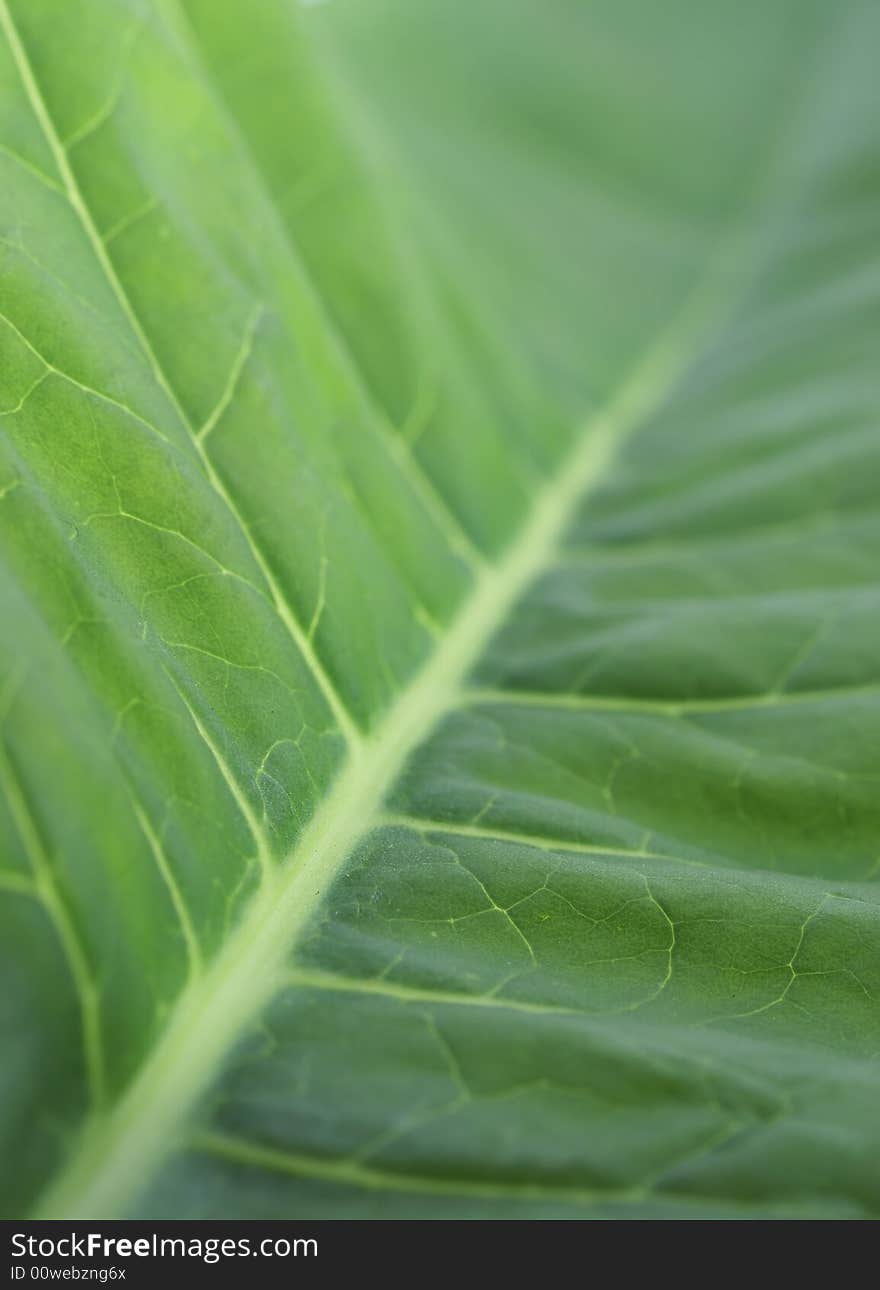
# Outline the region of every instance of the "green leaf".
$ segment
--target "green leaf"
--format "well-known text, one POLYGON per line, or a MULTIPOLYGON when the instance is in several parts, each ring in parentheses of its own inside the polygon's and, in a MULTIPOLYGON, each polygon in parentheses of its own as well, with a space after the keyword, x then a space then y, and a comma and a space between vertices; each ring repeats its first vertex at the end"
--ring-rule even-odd
POLYGON ((1 1202, 4 1212, 59 1216, 849 1217, 879 1214, 880 938, 878 386, 880 155, 875 115, 879 8, 865 0, 480 1, 344 0, 0 0, 2 315, 0 326, 0 729, 1 1202))

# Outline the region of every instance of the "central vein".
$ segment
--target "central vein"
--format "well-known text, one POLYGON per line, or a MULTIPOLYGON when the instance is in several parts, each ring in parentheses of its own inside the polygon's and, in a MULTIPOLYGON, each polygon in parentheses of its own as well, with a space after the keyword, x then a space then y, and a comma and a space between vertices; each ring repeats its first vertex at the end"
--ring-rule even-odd
POLYGON ((590 419, 556 474, 537 496, 518 538, 495 566, 484 571, 437 650, 402 693, 372 737, 353 754, 278 873, 267 875, 240 923, 208 969, 183 991, 153 1052, 116 1106, 87 1126, 64 1171, 48 1191, 38 1209, 38 1217, 104 1218, 123 1212, 179 1141, 187 1118, 208 1085, 216 1079, 229 1052, 281 986, 284 966, 354 847, 380 822, 381 806, 411 753, 458 702, 465 678, 526 588, 553 562, 561 538, 582 498, 600 482, 621 441, 663 400, 692 359, 702 337, 727 303, 729 264, 723 264, 701 286, 609 404, 590 419))

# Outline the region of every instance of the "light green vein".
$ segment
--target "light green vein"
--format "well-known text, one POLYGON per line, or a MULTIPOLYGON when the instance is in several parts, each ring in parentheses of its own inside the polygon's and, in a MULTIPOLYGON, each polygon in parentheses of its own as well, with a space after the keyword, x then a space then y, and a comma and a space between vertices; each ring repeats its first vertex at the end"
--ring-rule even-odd
POLYGON ((204 1132, 193 1136, 189 1144, 195 1151, 250 1167, 315 1180, 353 1186, 375 1191, 395 1191, 415 1194, 492 1199, 553 1200, 576 1206, 590 1206, 644 1200, 648 1194, 645 1188, 638 1187, 605 1190, 511 1182, 506 1185, 498 1181, 473 1178, 452 1178, 422 1176, 408 1172, 397 1173, 368 1166, 351 1159, 325 1159, 263 1146, 214 1132, 204 1132))
POLYGON ((110 243, 132 227, 139 221, 159 208, 159 199, 153 195, 122 216, 102 232, 101 237, 106 248, 110 243))
POLYGON ((0 740, 0 783, 34 875, 33 890, 42 904, 53 926, 70 973, 79 1006, 84 1060, 91 1100, 96 1109, 103 1104, 105 1093, 105 1065, 101 1022, 99 989, 86 950, 59 888, 53 868, 18 774, 2 740, 0 740))
POLYGON ((61 185, 20 154, 0 142, 0 154, 6 157, 23 169, 44 186, 59 194, 64 195, 61 185))
POLYGON ((274 860, 268 838, 246 794, 239 783, 226 758, 172 673, 166 667, 165 672, 188 713, 198 735, 209 751, 241 815, 246 823, 255 845, 256 855, 265 881, 270 882, 274 866, 274 860))
POLYGON ((156 832, 142 803, 134 788, 126 777, 126 786, 135 816, 147 843, 177 916, 186 949, 190 976, 196 976, 202 967, 202 955, 198 937, 186 902, 161 838, 156 832))
POLYGON ((34 879, 31 875, 9 870, 0 870, 0 889, 14 894, 23 895, 38 900, 40 899, 40 892, 34 879))
POLYGON ((404 435, 396 430, 387 412, 376 397, 364 374, 347 338, 332 314, 314 281, 311 272, 288 227, 280 220, 263 171, 249 142, 230 113, 222 93, 216 89, 201 54, 198 38, 178 0, 161 0, 166 19, 179 34, 246 157, 261 189, 266 197, 267 207, 291 258, 332 342, 338 358, 365 405, 390 457, 432 519, 437 530, 449 546, 471 569, 484 567, 484 557, 440 490, 412 452, 404 435))
POLYGON ((227 381, 219 400, 196 434, 197 439, 202 441, 214 430, 233 399, 244 369, 252 352, 257 329, 264 312, 264 305, 258 305, 252 311, 246 323, 241 343, 232 363, 227 381))
POLYGON ((0 322, 7 326, 21 342, 46 368, 48 372, 70 385, 88 397, 93 397, 110 405, 135 421, 170 447, 172 442, 158 427, 124 403, 105 392, 88 385, 54 365, 8 317, 0 313, 0 322))
POLYGON ((408 1004, 424 1004, 468 1007, 537 1015, 557 1016, 587 1019, 595 1019, 598 1014, 575 1008, 520 1000, 516 998, 494 994, 468 994, 446 990, 421 988, 377 978, 355 978, 317 970, 295 967, 285 974, 282 984, 286 987, 321 990, 335 993, 368 995, 408 1004))
POLYGON ((465 837, 524 846, 545 851, 577 853, 594 856, 615 856, 627 858, 657 860, 699 867, 708 867, 706 862, 684 858, 675 854, 639 848, 624 848, 613 844, 587 843, 575 840, 507 829, 489 824, 481 825, 464 822, 435 820, 406 814, 385 812, 378 820, 378 826, 406 828, 420 833, 465 837))
POLYGON ((787 691, 777 690, 756 694, 714 698, 663 699, 648 697, 541 692, 514 689, 468 688, 461 693, 461 706, 498 705, 514 708, 523 707, 586 713, 608 711, 637 714, 685 717, 690 714, 707 714, 777 708, 815 703, 838 702, 880 696, 880 683, 787 691))
MULTIPOLYGON (((217 1132, 202 1132, 192 1135, 188 1145, 195 1152, 234 1164, 278 1174, 375 1191, 493 1201, 553 1202, 587 1210, 601 1206, 666 1204, 710 1211, 717 1206, 740 1211, 745 1216, 761 1208, 752 1201, 730 1196, 715 1196, 705 1193, 695 1194, 676 1189, 664 1192, 655 1177, 626 1187, 589 1188, 572 1184, 565 1186, 548 1181, 530 1182, 492 1178, 428 1176, 367 1166, 354 1159, 329 1159, 269 1147, 217 1132)), ((682 1163, 708 1155, 743 1127, 737 1123, 724 1125, 696 1150, 683 1158, 682 1163)), ((796 1197, 785 1208, 791 1217, 804 1212, 809 1216, 811 1198, 796 1197)))
POLYGON ((31 396, 45 381, 50 375, 50 371, 44 371, 31 383, 21 396, 18 401, 14 406, 0 410, 0 417, 14 416, 21 411, 31 396))
POLYGON ((234 519, 267 583, 278 615, 308 666, 340 729, 351 745, 358 744, 360 736, 358 729, 284 594, 268 561, 229 491, 216 470, 203 443, 179 399, 119 277, 86 203, 37 81, 6 0, 0 0, 0 21, 26 94, 62 177, 66 194, 108 283, 149 364, 155 380, 189 434, 209 482, 234 519))

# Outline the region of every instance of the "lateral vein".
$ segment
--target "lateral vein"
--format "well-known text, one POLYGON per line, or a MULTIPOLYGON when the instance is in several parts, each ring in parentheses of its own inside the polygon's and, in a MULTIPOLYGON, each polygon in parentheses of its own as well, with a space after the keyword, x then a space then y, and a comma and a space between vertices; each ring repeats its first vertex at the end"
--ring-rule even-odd
POLYGON ((613 843, 587 843, 582 841, 513 830, 490 824, 483 825, 452 820, 437 820, 397 813, 384 813, 376 823, 386 827, 410 829, 423 835, 439 835, 449 837, 465 837, 529 847, 539 850, 608 857, 612 856, 639 860, 644 859, 666 861, 677 864, 705 868, 707 862, 643 848, 626 848, 613 843))
POLYGON ((288 226, 279 218, 264 171, 249 141, 233 117, 221 88, 212 76, 203 56, 201 43, 188 17, 177 0, 164 0, 163 7, 167 20, 176 28, 208 88, 234 133, 266 198, 282 240, 321 319, 338 357, 353 385, 362 399, 390 457, 429 514, 451 550, 470 568, 483 567, 485 557, 443 493, 412 451, 406 439, 395 426, 391 415, 376 394, 344 331, 328 306, 317 286, 312 271, 288 226))
POLYGON ((374 996, 404 1004, 479 1008, 532 1015, 569 1017, 586 1021, 594 1020, 599 1014, 576 1008, 528 1001, 495 993, 471 994, 440 989, 421 988, 377 978, 358 978, 295 966, 285 975, 284 984, 286 988, 321 990, 326 992, 374 996))
POLYGON ((42 904, 53 927, 70 974, 79 1009, 83 1056, 90 1096, 94 1107, 102 1106, 105 1092, 105 1064, 99 991, 89 956, 57 881, 50 858, 13 760, 0 739, 0 784, 6 797, 14 823, 31 866, 33 877, 33 893, 42 904))
POLYGON ((329 1160, 265 1146, 223 1134, 202 1132, 193 1136, 190 1145, 194 1151, 242 1165, 302 1178, 359 1187, 369 1190, 491 1199, 554 1200, 576 1206, 637 1202, 647 1199, 647 1190, 638 1184, 631 1187, 595 1189, 515 1182, 508 1184, 487 1179, 430 1177, 371 1166, 352 1158, 329 1160))
POLYGON ((610 711, 650 716, 686 717, 693 714, 713 715, 728 712, 743 712, 850 700, 855 701, 880 695, 880 683, 869 683, 798 690, 775 689, 759 693, 705 698, 669 698, 534 691, 514 689, 470 688, 462 690, 461 707, 490 705, 514 708, 531 708, 582 713, 610 711))
POLYGON ((356 745, 360 738, 358 727, 294 613, 268 561, 240 510, 209 457, 202 436, 198 433, 174 389, 120 279, 87 205, 43 96, 6 0, 0 0, 0 22, 30 105, 56 162, 68 200, 78 219, 101 269, 148 362, 154 378, 190 436, 209 483, 233 517, 267 583, 277 613, 311 672, 341 731, 351 745, 356 745))

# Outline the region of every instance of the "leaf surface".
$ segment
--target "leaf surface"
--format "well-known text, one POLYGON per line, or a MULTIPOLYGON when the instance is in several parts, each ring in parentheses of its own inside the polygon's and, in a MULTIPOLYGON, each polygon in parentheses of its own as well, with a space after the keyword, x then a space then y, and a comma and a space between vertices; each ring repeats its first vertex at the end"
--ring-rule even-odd
POLYGON ((1 0, 0 669, 0 1023, 5 1037, 0 1119, 3 1212, 61 1216, 856 1217, 880 1213, 876 1056, 880 1052, 878 434, 880 145, 876 125, 877 6, 864 2, 578 3, 234 0, 1 0))

